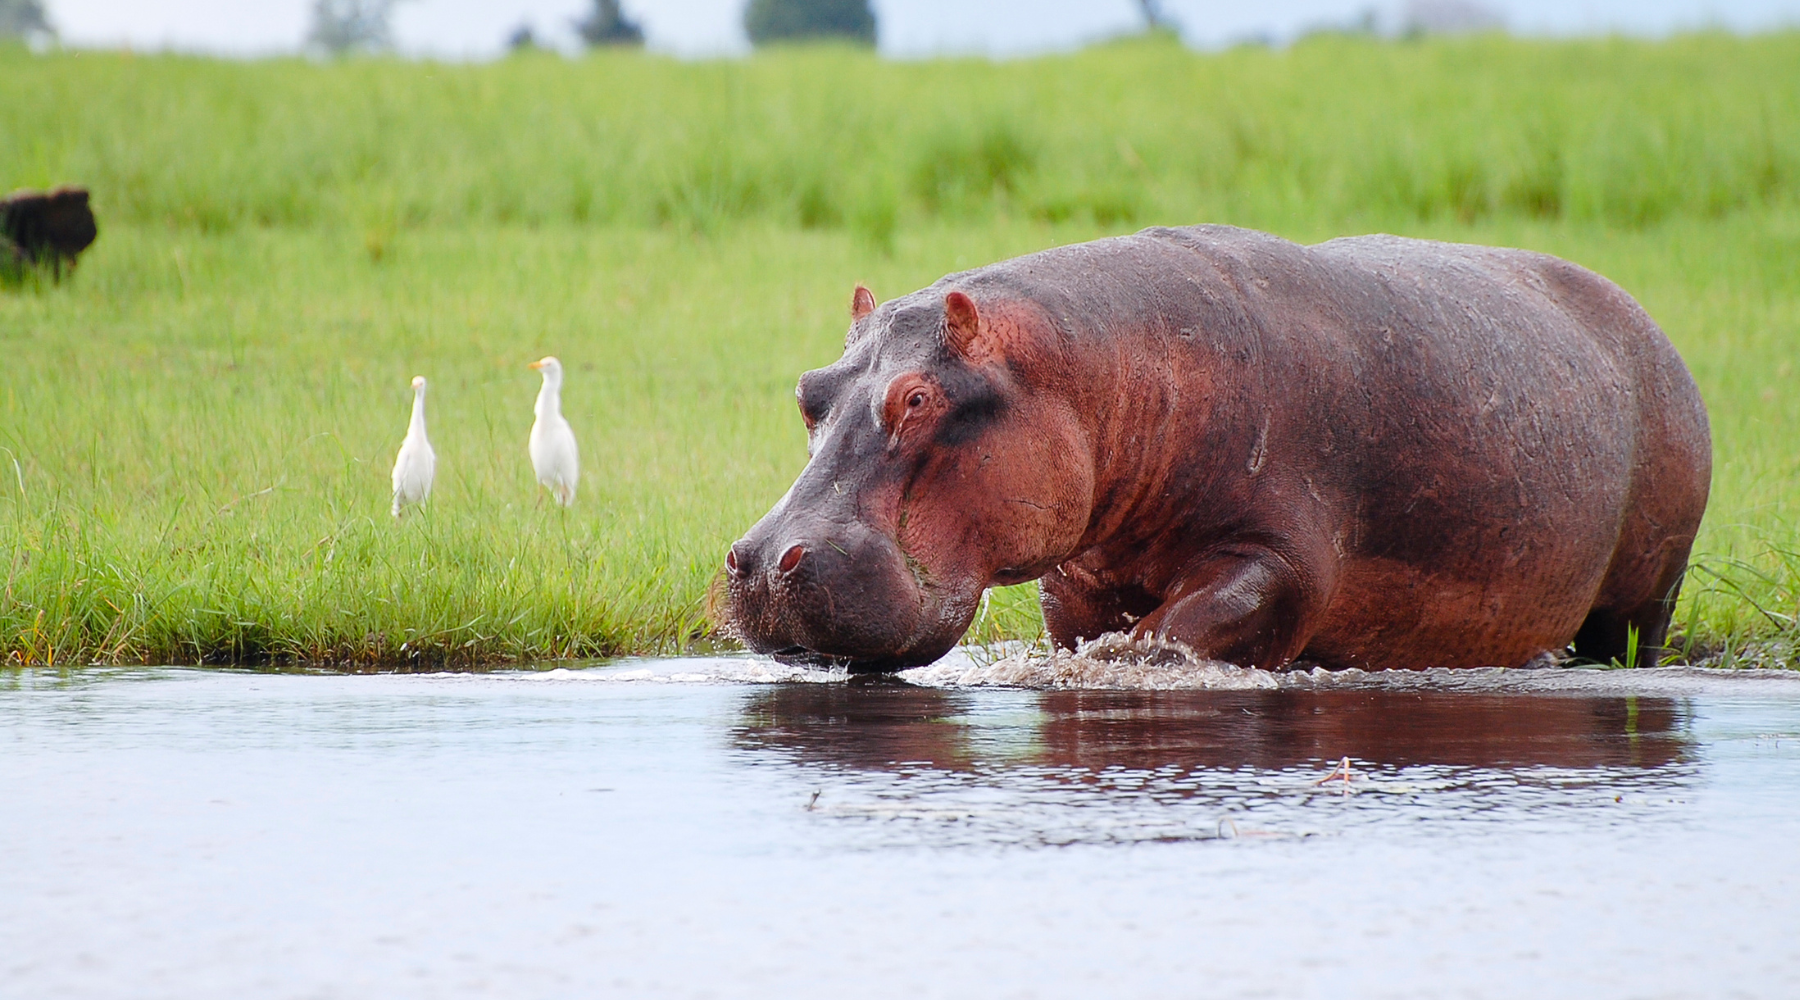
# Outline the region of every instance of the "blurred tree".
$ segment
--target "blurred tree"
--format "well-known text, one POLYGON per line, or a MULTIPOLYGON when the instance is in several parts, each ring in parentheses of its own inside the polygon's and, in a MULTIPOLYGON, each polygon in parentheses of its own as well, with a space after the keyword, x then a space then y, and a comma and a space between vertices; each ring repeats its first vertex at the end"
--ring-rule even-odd
POLYGON ((868 0, 750 0, 744 15, 745 28, 753 44, 760 46, 775 42, 811 39, 845 39, 873 46, 876 40, 876 22, 868 0))
POLYGON ((41 0, 0 0, 0 39, 45 39, 54 37, 54 32, 49 23, 41 0))
POLYGON ((1411 37, 1436 34, 1455 34, 1505 29, 1504 17, 1493 9, 1473 0, 1411 0, 1405 5, 1401 20, 1401 35, 1411 37))
POLYGON ((307 37, 308 44, 330 55, 340 55, 356 52, 382 51, 392 47, 390 17, 395 0, 313 0, 312 26, 307 37))
POLYGON ((1161 0, 1137 0, 1144 19, 1146 30, 1152 31, 1173 29, 1174 25, 1163 10, 1161 0))
POLYGON ((640 46, 644 44, 644 36, 640 25, 625 16, 618 0, 594 0, 593 9, 586 17, 573 22, 576 31, 588 47, 615 46, 640 46))
POLYGON ((523 22, 507 36, 506 46, 509 52, 516 53, 527 53, 537 51, 540 47, 532 27, 528 22, 523 22))

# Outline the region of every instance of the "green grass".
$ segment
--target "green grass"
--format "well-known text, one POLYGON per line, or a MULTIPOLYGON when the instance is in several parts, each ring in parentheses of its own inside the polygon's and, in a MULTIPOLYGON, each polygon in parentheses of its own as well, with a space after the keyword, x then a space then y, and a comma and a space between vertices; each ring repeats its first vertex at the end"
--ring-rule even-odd
POLYGON ((1703 34, 1670 41, 1521 42, 1497 36, 1404 45, 1325 37, 1283 52, 1251 48, 1200 57, 1162 39, 1125 42, 1069 56, 997 64, 976 60, 885 63, 858 49, 789 50, 744 60, 690 64, 633 53, 603 53, 575 63, 547 54, 470 67, 375 60, 320 64, 291 59, 256 63, 90 53, 35 59, 19 48, 0 54, 0 183, 41 184, 80 177, 112 221, 170 223, 214 232, 245 226, 343 226, 378 235, 409 226, 547 224, 715 227, 746 219, 883 235, 923 214, 967 221, 1004 216, 1100 223, 1230 217, 1354 227, 1447 216, 1470 220, 1505 214, 1639 226, 1682 213, 1710 215, 1791 198, 1800 179, 1800 31, 1745 39, 1703 34))
MULTIPOLYGON (((899 295, 960 267, 1150 224, 1226 220, 1309 241, 1370 229, 1548 250, 1602 271, 1639 297, 1688 357, 1712 411, 1717 459, 1713 500, 1679 617, 1695 655, 1791 664, 1800 630, 1800 42, 1795 34, 1533 44, 1492 38, 1400 46, 1341 40, 1203 56, 1151 41, 1032 61, 891 63, 848 50, 795 51, 702 65, 613 53, 576 62, 537 56, 477 67, 362 61, 324 65, 0 50, 0 188, 77 181, 93 187, 103 235, 72 281, 0 291, 0 655, 14 662, 316 660, 369 665, 434 665, 679 649, 705 633, 704 596, 726 545, 780 496, 805 459, 791 388, 798 373, 837 357, 852 282, 899 295), (564 403, 584 449, 583 491, 570 512, 537 505, 524 444, 537 377, 523 365, 548 352, 570 368, 564 403), (427 374, 440 480, 428 509, 398 525, 387 514, 387 476, 417 373, 427 374)), ((1040 629, 1031 589, 998 591, 978 638, 1030 637, 1040 629)))

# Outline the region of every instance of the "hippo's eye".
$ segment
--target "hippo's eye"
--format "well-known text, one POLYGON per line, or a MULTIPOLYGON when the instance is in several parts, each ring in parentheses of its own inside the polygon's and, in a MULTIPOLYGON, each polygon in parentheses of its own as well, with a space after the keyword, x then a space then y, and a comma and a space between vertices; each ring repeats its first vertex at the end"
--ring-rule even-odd
POLYGON ((901 433, 909 427, 926 421, 940 404, 941 394, 918 373, 900 376, 890 382, 885 392, 872 400, 876 405, 874 412, 876 423, 888 433, 890 448, 897 446, 901 433))
POLYGON ((825 421, 831 411, 834 400, 839 393, 834 376, 826 368, 803 373, 796 386, 795 396, 801 416, 809 433, 825 421))

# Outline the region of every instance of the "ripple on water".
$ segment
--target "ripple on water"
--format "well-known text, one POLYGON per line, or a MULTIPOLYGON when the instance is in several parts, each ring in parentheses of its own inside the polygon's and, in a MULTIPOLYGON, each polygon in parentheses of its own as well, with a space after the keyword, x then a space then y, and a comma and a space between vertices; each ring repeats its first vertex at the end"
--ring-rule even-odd
POLYGON ((981 660, 966 650, 901 678, 865 681, 748 656, 626 661, 588 668, 428 676, 254 675, 197 670, 0 673, 0 828, 11 862, 0 870, 0 973, 18 996, 668 995, 919 996, 974 982, 1041 996, 1161 995, 1205 982, 1217 996, 1345 996, 1372 982, 1396 996, 1781 996, 1800 978, 1800 952, 1791 933, 1800 809, 1800 677, 1770 672, 1566 669, 1273 673, 1103 649, 1078 657, 981 660))

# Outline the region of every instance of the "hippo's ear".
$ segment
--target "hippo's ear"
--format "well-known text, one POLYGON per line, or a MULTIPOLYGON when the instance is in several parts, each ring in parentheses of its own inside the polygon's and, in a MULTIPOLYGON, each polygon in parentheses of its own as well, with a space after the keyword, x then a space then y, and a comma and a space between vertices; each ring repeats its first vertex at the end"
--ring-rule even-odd
POLYGON ((853 321, 859 321, 866 317, 876 308, 877 302, 872 292, 865 286, 858 284, 854 289, 851 307, 851 313, 853 321))
POLYGON ((945 325, 944 338, 946 346, 955 354, 967 360, 976 360, 977 342, 981 332, 981 320, 976 305, 970 297, 961 291, 951 291, 945 297, 945 325))

